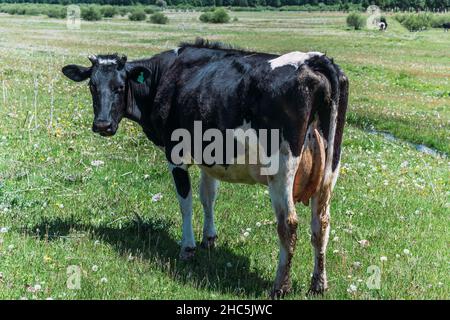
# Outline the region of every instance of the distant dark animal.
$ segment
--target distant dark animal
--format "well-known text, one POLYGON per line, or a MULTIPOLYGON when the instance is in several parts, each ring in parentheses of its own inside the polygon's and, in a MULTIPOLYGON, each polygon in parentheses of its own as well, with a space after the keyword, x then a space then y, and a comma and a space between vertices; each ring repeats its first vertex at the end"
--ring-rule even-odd
POLYGON ((387 29, 388 25, 386 20, 383 16, 381 19, 380 17, 380 22, 378 24, 380 32, 381 31, 385 31, 387 29))
POLYGON ((449 32, 448 31, 450 28, 450 22, 446 22, 448 23, 445 23, 441 26, 443 27, 445 32, 449 32))
MULTIPOLYGON (((176 188, 183 221, 180 258, 185 259, 192 258, 196 245, 192 223, 192 192, 188 169, 192 162, 175 163, 172 153, 176 147, 172 134, 181 128, 194 136, 196 122, 201 122, 203 133, 213 129, 225 134, 225 130, 243 128, 280 130, 277 172, 265 175, 261 173, 262 163, 258 160, 257 164, 223 164, 198 162, 201 170, 200 199, 204 210, 203 247, 213 247, 217 236, 214 221, 214 206, 219 180, 237 183, 258 183, 267 185, 278 224, 277 228, 280 244, 279 264, 271 297, 276 298, 283 296, 290 288, 290 266, 296 243, 297 216, 294 202, 302 202, 307 206, 312 199, 311 241, 315 251, 315 263, 310 289, 311 293, 320 293, 327 289, 325 257, 330 227, 330 198, 339 173, 341 147, 348 97, 348 80, 342 71, 329 57, 317 52, 293 52, 282 55, 242 51, 200 39, 193 44, 183 44, 178 48, 158 54, 149 59, 127 62, 126 56, 110 55, 90 56, 92 66, 67 65, 61 70, 67 77, 75 81, 90 79, 89 86, 92 95, 94 112, 93 131, 104 136, 114 135, 122 118, 128 118, 141 125, 148 138, 164 151, 176 188)), ((245 154, 255 153, 253 147, 246 143, 245 154)), ((206 152, 206 146, 200 143, 201 151, 206 152)))

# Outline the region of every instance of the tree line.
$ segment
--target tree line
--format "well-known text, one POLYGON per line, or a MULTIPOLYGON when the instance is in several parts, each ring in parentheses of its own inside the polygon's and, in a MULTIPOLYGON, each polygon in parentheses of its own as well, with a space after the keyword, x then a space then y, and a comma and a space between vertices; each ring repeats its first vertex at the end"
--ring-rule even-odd
POLYGON ((34 3, 57 4, 66 5, 74 3, 109 5, 136 5, 138 4, 145 5, 201 7, 222 6, 247 7, 262 7, 267 6, 271 7, 294 6, 338 6, 343 9, 358 5, 363 9, 367 8, 370 4, 376 5, 385 10, 400 10, 404 11, 413 10, 423 10, 442 11, 450 9, 450 0, 136 0, 43 0, 0 0, 0 3, 34 3))

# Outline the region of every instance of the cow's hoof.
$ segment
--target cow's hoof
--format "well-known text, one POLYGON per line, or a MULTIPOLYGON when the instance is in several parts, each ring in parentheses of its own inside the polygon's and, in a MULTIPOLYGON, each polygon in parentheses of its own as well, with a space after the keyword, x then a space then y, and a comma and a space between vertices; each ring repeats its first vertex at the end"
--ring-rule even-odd
POLYGON ((327 280, 321 277, 315 277, 313 276, 310 287, 308 291, 308 295, 321 295, 326 291, 328 290, 327 280))
POLYGON ((201 243, 201 247, 205 249, 211 249, 215 248, 215 243, 217 239, 217 236, 214 236, 210 237, 204 237, 201 243))
POLYGON ((288 294, 291 292, 291 286, 290 284, 291 283, 283 285, 280 289, 273 289, 270 294, 270 299, 274 300, 278 300, 283 298, 288 294))
POLYGON ((186 247, 181 249, 180 254, 179 256, 181 260, 186 261, 190 260, 194 257, 196 248, 194 247, 186 247))

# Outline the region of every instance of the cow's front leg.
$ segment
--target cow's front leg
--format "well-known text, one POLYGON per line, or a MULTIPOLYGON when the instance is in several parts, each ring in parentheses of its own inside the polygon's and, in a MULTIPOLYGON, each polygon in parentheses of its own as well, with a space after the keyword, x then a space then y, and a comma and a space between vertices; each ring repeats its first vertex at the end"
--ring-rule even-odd
POLYGON ((215 241, 217 237, 216 229, 214 223, 214 206, 216 198, 218 185, 218 181, 210 176, 204 171, 202 170, 201 174, 200 189, 200 199, 203 207, 204 215, 203 237, 201 245, 205 248, 213 248, 215 245, 215 241))
POLYGON ((175 166, 170 164, 169 167, 172 174, 182 215, 182 235, 180 257, 183 260, 188 260, 194 256, 196 246, 192 222, 192 193, 189 175, 186 165, 175 166))
POLYGON ((276 299, 281 298, 290 291, 291 287, 290 274, 291 262, 295 249, 297 238, 297 232, 296 234, 298 220, 292 195, 293 187, 293 181, 298 162, 298 158, 294 158, 289 153, 289 156, 281 156, 280 166, 278 174, 269 178, 269 190, 272 203, 277 219, 277 230, 279 238, 280 248, 279 261, 274 286, 271 295, 271 299, 276 299))

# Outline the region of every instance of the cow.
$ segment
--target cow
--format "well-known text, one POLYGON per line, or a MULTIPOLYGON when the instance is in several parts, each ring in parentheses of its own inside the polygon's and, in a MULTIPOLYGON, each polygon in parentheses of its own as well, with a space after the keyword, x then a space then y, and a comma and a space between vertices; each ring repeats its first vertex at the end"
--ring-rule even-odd
MULTIPOLYGON (((90 56, 91 66, 69 65, 62 68, 63 75, 77 82, 89 79, 89 85, 93 100, 94 118, 92 130, 103 136, 111 136, 115 134, 122 119, 127 118, 138 123, 148 138, 164 152, 173 179, 182 216, 182 234, 180 258, 186 260, 193 257, 196 247, 192 223, 192 192, 188 168, 195 163, 201 169, 200 198, 204 213, 202 247, 214 248, 217 235, 214 219, 214 210, 219 180, 237 183, 267 185, 276 218, 280 249, 278 266, 270 298, 281 298, 291 290, 290 267, 296 244, 298 222, 295 205, 298 201, 312 206, 311 239, 314 250, 314 266, 309 293, 314 294, 323 293, 328 287, 325 265, 326 251, 330 228, 330 198, 339 173, 342 140, 348 99, 348 79, 340 68, 329 57, 319 52, 293 52, 281 55, 246 51, 219 43, 198 39, 192 43, 183 43, 175 49, 162 52, 144 60, 127 61, 127 57, 114 54, 90 56), (189 162, 189 154, 174 161, 173 152, 178 145, 173 136, 179 129, 195 135, 195 124, 201 122, 203 133, 212 128, 224 133, 229 129, 247 128, 271 130, 278 133, 278 150, 272 150, 278 162, 277 171, 262 174, 260 159, 254 164, 204 163, 200 161, 189 162)), ((245 146, 245 154, 254 152, 248 142, 245 146)), ((205 151, 205 144, 200 142, 201 151, 205 151)))
POLYGON ((380 31, 386 31, 386 30, 388 26, 386 19, 383 17, 381 17, 379 22, 378 25, 380 31))
POLYGON ((442 26, 445 32, 449 32, 448 31, 450 28, 450 22, 446 22, 448 23, 443 23, 443 24, 442 26))

